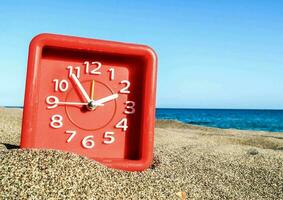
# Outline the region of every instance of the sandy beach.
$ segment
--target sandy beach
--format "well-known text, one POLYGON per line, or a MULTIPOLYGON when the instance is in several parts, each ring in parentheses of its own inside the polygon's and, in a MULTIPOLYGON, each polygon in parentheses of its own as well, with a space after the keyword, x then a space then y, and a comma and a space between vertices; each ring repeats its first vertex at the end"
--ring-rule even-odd
POLYGON ((8 109, 0 108, 0 199, 182 199, 175 194, 184 191, 188 199, 283 199, 283 133, 275 133, 250 131, 228 130, 189 125, 174 121, 157 121, 155 131, 155 158, 151 168, 143 172, 125 172, 107 168, 94 161, 69 153, 51 150, 19 150, 22 109, 8 109))

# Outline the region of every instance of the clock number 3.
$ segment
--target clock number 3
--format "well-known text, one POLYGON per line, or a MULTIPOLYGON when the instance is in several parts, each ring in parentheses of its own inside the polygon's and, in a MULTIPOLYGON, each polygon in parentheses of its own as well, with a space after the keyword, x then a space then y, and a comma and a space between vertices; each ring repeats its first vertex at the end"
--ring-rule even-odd
POLYGON ((126 114, 134 114, 135 112, 135 102, 133 101, 126 101, 125 105, 127 106, 125 108, 127 109, 123 112, 126 114))
POLYGON ((56 129, 61 128, 63 125, 63 117, 60 115, 56 114, 52 116, 51 119, 50 126, 56 129))

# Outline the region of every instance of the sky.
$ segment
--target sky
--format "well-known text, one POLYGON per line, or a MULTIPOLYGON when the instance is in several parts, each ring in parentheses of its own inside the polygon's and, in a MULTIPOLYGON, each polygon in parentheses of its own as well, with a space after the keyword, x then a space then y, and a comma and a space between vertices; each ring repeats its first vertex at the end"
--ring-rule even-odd
POLYGON ((116 1, 112 0, 106 1, 101 0, 91 1, 60 1, 56 0, 44 1, 10 1, 0 2, 0 58, 1 62, 0 85, 0 106, 23 106, 27 62, 28 46, 31 39, 36 35, 44 32, 134 43, 147 44, 157 51, 159 62, 158 66, 157 107, 184 108, 230 108, 269 109, 283 109, 283 1, 243 0, 232 1, 226 0, 200 0, 168 1, 164 0, 148 1, 116 1))

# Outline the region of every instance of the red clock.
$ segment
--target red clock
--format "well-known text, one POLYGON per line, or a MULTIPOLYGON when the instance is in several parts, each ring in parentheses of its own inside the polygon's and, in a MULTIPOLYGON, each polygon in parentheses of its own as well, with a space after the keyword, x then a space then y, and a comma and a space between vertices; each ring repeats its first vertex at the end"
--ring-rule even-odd
POLYGON ((152 49, 143 45, 130 44, 50 34, 40 34, 33 39, 30 45, 26 86, 21 143, 21 148, 38 148, 57 149, 76 153, 98 161, 110 167, 124 170, 137 171, 146 169, 152 161, 154 132, 157 61, 156 55, 152 49))

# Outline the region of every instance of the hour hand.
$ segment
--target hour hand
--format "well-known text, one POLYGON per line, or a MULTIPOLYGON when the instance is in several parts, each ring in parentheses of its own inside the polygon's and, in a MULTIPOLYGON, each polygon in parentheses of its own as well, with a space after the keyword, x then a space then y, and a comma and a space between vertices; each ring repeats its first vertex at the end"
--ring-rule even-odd
POLYGON ((99 105, 103 104, 107 102, 115 99, 118 98, 119 95, 118 94, 115 94, 108 96, 92 102, 94 103, 92 104, 99 105))
POLYGON ((84 88, 78 79, 75 74, 71 74, 71 77, 72 79, 75 83, 81 92, 87 103, 89 103, 91 100, 84 88))

